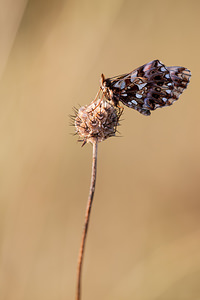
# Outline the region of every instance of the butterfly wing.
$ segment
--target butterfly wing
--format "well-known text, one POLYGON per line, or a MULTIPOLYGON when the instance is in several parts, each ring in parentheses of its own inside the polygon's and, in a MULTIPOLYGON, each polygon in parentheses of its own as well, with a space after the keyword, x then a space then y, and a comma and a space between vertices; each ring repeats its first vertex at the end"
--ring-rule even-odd
POLYGON ((117 77, 109 78, 110 84, 110 89, 112 89, 112 96, 115 103, 117 103, 120 101, 125 105, 136 110, 145 115, 149 115, 152 113, 150 111, 160 107, 168 106, 172 104, 179 96, 187 86, 191 75, 189 70, 185 68, 181 67, 167 67, 158 60, 154 60, 138 68, 127 74, 117 77))
POLYGON ((190 80, 191 74, 190 70, 187 69, 183 67, 178 67, 172 66, 174 67, 167 67, 168 71, 170 72, 170 76, 172 79, 174 86, 171 99, 169 101, 171 105, 174 101, 178 100, 179 96, 183 93, 184 89, 186 89, 188 84, 190 80))

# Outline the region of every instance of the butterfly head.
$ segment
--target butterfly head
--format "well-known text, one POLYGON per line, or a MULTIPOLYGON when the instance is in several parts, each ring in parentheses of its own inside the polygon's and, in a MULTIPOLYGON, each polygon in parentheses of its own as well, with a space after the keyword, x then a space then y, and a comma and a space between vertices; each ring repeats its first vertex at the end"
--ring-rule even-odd
POLYGON ((105 78, 104 74, 101 74, 100 84, 102 89, 103 90, 107 88, 110 88, 111 87, 111 83, 110 79, 105 79, 105 78))

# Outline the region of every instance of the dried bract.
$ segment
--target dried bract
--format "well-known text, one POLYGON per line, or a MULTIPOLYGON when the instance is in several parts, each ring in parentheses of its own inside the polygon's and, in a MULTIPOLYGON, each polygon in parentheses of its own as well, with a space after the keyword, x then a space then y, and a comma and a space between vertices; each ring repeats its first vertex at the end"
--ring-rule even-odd
POLYGON ((90 105, 82 106, 78 111, 75 120, 75 124, 76 132, 80 137, 83 142, 83 146, 87 141, 92 143, 95 141, 100 142, 108 138, 108 137, 115 136, 116 131, 119 119, 123 111, 119 108, 114 106, 108 102, 103 100, 97 100, 96 102, 92 102, 90 105))

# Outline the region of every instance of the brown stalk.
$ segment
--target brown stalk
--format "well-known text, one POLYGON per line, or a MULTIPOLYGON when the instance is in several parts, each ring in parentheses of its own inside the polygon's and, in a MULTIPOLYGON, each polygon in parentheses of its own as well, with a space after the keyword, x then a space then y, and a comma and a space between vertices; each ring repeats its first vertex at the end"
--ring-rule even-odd
POLYGON ((96 179, 97 165, 97 149, 98 143, 97 139, 93 141, 93 155, 92 166, 91 181, 89 194, 87 206, 85 216, 85 220, 83 232, 81 242, 79 253, 78 263, 77 280, 76 300, 80 300, 81 298, 81 291, 82 267, 84 254, 86 239, 89 222, 92 205, 94 195, 96 179))

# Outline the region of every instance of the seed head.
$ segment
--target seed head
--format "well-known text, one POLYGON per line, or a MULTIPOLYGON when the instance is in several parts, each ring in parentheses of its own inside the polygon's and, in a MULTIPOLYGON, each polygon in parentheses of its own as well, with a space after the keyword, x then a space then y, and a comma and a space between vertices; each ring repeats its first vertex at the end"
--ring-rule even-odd
POLYGON ((82 146, 89 142, 93 143, 95 141, 100 142, 108 138, 108 137, 115 136, 119 119, 122 113, 122 110, 113 106, 113 105, 106 101, 102 100, 97 100, 96 102, 92 102, 90 105, 82 106, 78 111, 75 118, 75 124, 76 132, 80 137, 83 142, 82 146))

